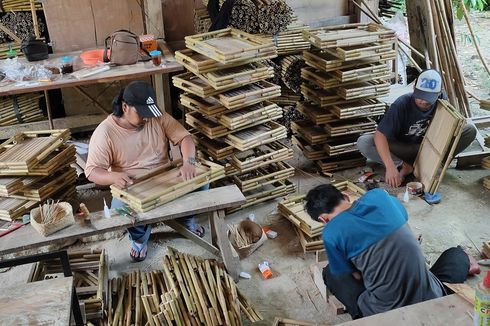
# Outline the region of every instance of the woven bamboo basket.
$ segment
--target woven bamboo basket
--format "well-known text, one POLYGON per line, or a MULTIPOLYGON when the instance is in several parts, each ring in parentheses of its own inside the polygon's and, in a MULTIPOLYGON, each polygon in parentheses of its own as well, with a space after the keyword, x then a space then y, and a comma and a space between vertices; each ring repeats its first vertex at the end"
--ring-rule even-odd
POLYGON ((58 219, 52 223, 45 224, 41 223, 40 207, 32 209, 30 214, 31 216, 30 222, 34 229, 44 236, 48 236, 58 231, 75 223, 72 207, 69 203, 65 202, 61 202, 57 204, 64 210, 64 214, 62 218, 58 219))

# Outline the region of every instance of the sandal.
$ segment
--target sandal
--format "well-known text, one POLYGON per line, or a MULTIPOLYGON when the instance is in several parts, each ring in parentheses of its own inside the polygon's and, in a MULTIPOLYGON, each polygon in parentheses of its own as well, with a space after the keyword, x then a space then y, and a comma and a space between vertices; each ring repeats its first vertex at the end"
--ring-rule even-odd
POLYGON ((131 259, 135 262, 139 262, 144 261, 147 255, 147 244, 151 234, 151 228, 152 227, 148 226, 144 235, 140 237, 136 240, 131 240, 131 249, 135 251, 137 255, 138 256, 133 256, 130 250, 130 255, 131 259), (141 252, 145 249, 146 249, 145 256, 141 258, 141 252))
POLYGON ((199 225, 198 224, 195 230, 191 230, 191 232, 195 234, 201 238, 203 238, 205 234, 205 230, 203 226, 199 225))

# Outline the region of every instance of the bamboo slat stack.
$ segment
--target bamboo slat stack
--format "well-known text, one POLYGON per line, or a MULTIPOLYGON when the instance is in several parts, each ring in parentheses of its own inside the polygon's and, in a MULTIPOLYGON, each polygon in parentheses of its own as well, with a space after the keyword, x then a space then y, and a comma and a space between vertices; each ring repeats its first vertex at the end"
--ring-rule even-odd
POLYGON ((75 154, 75 147, 64 143, 70 136, 68 130, 50 130, 48 131, 22 132, 0 144, 0 219, 9 221, 19 218, 38 203, 48 199, 62 199, 70 197, 75 191, 76 171, 69 166, 76 161, 75 154))
POLYGON ((169 247, 168 252, 163 259, 163 270, 149 271, 137 271, 112 279, 109 283, 109 297, 107 307, 107 325, 114 325, 220 325, 243 325, 241 313, 251 322, 258 322, 263 318, 236 286, 233 280, 220 265, 214 261, 202 259, 196 256, 180 253, 169 247))
POLYGON ((0 99, 0 126, 15 125, 15 124, 39 121, 45 119, 43 112, 39 105, 39 101, 45 98, 42 94, 32 93, 18 96, 5 97, 0 99))
MULTIPOLYGON (((324 226, 324 224, 312 219, 306 211, 305 208, 305 199, 306 195, 294 195, 286 198, 278 204, 278 210, 281 215, 292 223, 296 230, 299 238, 300 244, 305 252, 315 252, 324 248, 321 236, 324 226)), ((361 197, 365 192, 365 191, 349 181, 343 181, 332 184, 345 195, 349 197, 350 203, 361 197)))
MULTIPOLYGON (((25 11, 30 11, 31 7, 30 0, 3 0, 2 2, 2 6, 0 6, 0 12, 25 11)), ((36 1, 35 4, 35 10, 43 10, 42 5, 42 3, 36 1)))
POLYGON ((197 34, 208 32, 210 27, 211 27, 212 23, 211 19, 208 13, 207 9, 195 9, 194 12, 194 29, 197 34))
MULTIPOLYGON (((272 147, 280 152, 283 146, 279 141, 287 137, 287 129, 274 121, 283 118, 282 108, 270 101, 282 94, 280 87, 264 80, 273 78, 273 68, 264 61, 276 56, 276 48, 272 43, 261 37, 234 30, 227 29, 219 31, 192 36, 192 40, 186 39, 193 51, 188 49, 176 52, 176 59, 186 67, 190 72, 174 77, 173 82, 175 86, 187 92, 180 96, 182 106, 192 111, 186 114, 186 123, 195 129, 194 136, 204 159, 211 160, 225 166, 226 180, 220 180, 220 183, 234 183, 233 176, 241 178, 242 174, 259 169, 264 181, 259 187, 251 189, 244 186, 242 190, 247 198, 249 205, 281 196, 295 190, 293 185, 284 183, 291 173, 280 173, 265 166, 277 162, 271 159, 263 161, 258 164, 248 164, 243 160, 260 157, 272 147), (253 48, 257 46, 267 50, 253 53, 253 48)), ((280 159, 292 158, 292 152, 287 151, 280 159)), ((279 166, 289 171, 286 165, 279 166)))
MULTIPOLYGON (((96 322, 102 319, 104 315, 104 310, 107 303, 108 273, 107 256, 104 249, 88 249, 82 250, 69 251, 68 254, 71 269, 73 273, 74 281, 79 301, 83 305, 87 320, 96 322)), ((52 278, 63 277, 63 272, 60 260, 49 260, 51 261, 39 262, 33 265, 29 277, 28 282, 34 282, 52 278)))
POLYGON ((293 122, 292 127, 295 136, 293 140, 308 158, 313 160, 321 171, 327 173, 363 165, 365 160, 355 146, 359 134, 372 132, 377 128, 371 117, 383 115, 386 107, 376 99, 389 91, 388 81, 393 76, 387 65, 395 58, 395 37, 394 32, 376 24, 349 24, 305 31, 303 35, 316 49, 304 51, 303 56, 308 67, 301 70, 301 75, 304 81, 300 89, 306 100, 297 105, 297 110, 305 116, 306 120, 293 122))

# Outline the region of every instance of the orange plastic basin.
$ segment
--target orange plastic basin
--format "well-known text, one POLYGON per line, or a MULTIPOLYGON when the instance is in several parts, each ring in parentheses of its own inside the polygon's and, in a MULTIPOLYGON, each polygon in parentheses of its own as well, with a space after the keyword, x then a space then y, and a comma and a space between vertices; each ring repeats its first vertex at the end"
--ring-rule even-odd
MULTIPOLYGON (((85 65, 94 65, 98 63, 99 62, 103 62, 103 57, 104 49, 94 49, 96 50, 92 50, 86 51, 80 54, 80 57, 85 65)), ((108 57, 110 54, 110 50, 108 50, 108 57)))

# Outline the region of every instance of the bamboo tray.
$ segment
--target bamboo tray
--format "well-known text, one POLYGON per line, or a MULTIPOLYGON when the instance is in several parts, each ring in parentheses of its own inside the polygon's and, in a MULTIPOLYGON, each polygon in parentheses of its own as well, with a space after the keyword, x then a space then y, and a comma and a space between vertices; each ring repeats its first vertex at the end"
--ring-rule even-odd
POLYGON ((290 24, 284 32, 281 32, 276 35, 271 35, 261 34, 260 36, 274 43, 277 48, 278 55, 285 55, 299 53, 310 48, 310 42, 304 39, 303 35, 303 31, 309 29, 309 25, 305 25, 298 21, 295 21, 290 24))
POLYGON ((240 131, 227 135, 225 139, 225 142, 232 146, 241 151, 245 151, 252 148, 265 144, 278 140, 282 139, 287 137, 287 129, 283 126, 277 123, 273 122, 268 122, 268 123, 253 127, 246 130, 240 131))
POLYGON ((330 136, 326 133, 325 129, 319 126, 315 125, 309 120, 301 120, 297 121, 292 121, 291 124, 292 131, 298 134, 311 145, 323 144, 328 140, 330 136))
POLYGON ((324 49, 324 51, 342 60, 346 61, 350 61, 368 58, 377 58, 380 60, 385 60, 392 57, 395 52, 394 48, 395 40, 388 42, 382 42, 363 45, 359 45, 344 47, 342 48, 338 47, 334 49, 324 49))
POLYGON ((0 179, 0 196, 7 197, 12 194, 24 187, 24 183, 22 182, 22 178, 4 177, 0 179))
POLYGON ((363 117, 372 117, 384 115, 387 107, 385 103, 383 103, 376 99, 362 99, 355 102, 347 102, 343 104, 339 104, 333 105, 331 111, 337 118, 342 119, 347 119, 363 117))
MULTIPOLYGON (((321 235, 323 230, 324 224, 314 220, 311 218, 304 208, 306 195, 297 195, 286 198, 278 204, 278 210, 280 214, 291 222, 308 237, 313 238, 321 235)), ((365 191, 349 181, 343 181, 332 184, 344 194, 348 196, 350 201, 353 202, 361 197, 365 192, 365 191)))
POLYGON ((45 97, 39 93, 32 93, 30 94, 16 95, 0 99, 0 126, 13 125, 23 123, 33 122, 45 119, 43 112, 39 105, 40 100, 45 97))
POLYGON ((337 90, 337 94, 346 100, 350 100, 362 98, 375 97, 379 97, 388 94, 390 89, 390 84, 385 82, 381 80, 374 80, 376 81, 362 82, 358 82, 354 84, 338 86, 337 90))
MULTIPOLYGON (((108 293, 108 272, 107 255, 104 249, 87 249, 85 250, 69 250, 68 256, 74 279, 74 285, 77 290, 77 295, 80 302, 84 304, 84 309, 87 320, 95 321, 104 317, 104 312, 108 299, 108 295, 113 295, 108 293)), ((63 272, 61 264, 59 260, 49 260, 35 263, 31 269, 27 283, 41 281, 54 276, 63 272)))
POLYGON ((353 153, 359 152, 357 146, 357 136, 352 137, 348 136, 346 137, 337 137, 326 142, 323 147, 326 153, 331 157, 340 155, 344 154, 353 153))
POLYGON ((342 170, 363 166, 366 164, 366 158, 358 153, 350 153, 348 154, 344 154, 337 156, 321 160, 315 162, 321 171, 324 172, 330 173, 342 170))
POLYGON ((264 102, 241 109, 240 110, 224 114, 219 117, 218 122, 230 130, 237 130, 250 127, 260 123, 264 123, 269 121, 276 120, 282 118, 283 114, 282 108, 275 104, 268 102, 264 102))
POLYGON ((20 217, 29 210, 34 207, 38 203, 35 201, 31 201, 13 198, 0 197, 0 220, 12 221, 20 217))
POLYGON ((67 168, 58 172, 51 176, 43 177, 29 178, 29 184, 25 185, 23 188, 11 195, 11 197, 26 200, 43 201, 67 186, 68 184, 75 184, 77 176, 76 170, 72 168, 67 168))
POLYGON ((28 172, 37 164, 38 164, 65 141, 70 137, 69 130, 63 130, 35 131, 28 131, 20 133, 12 137, 0 145, 0 170, 10 170, 22 172, 23 171, 28 172))
POLYGON ((343 103, 346 101, 342 97, 335 92, 335 90, 326 90, 310 84, 304 83, 301 86, 301 92, 306 99, 313 102, 321 107, 325 107, 330 106, 337 104, 343 103))
POLYGON ((391 72, 385 67, 387 72, 373 73, 364 75, 358 78, 354 77, 350 78, 344 78, 344 80, 340 80, 338 76, 334 75, 336 71, 331 72, 327 72, 317 69, 310 67, 302 68, 301 73, 302 78, 319 87, 326 89, 349 85, 354 84, 359 82, 363 82, 377 80, 385 80, 391 78, 391 72))
POLYGON ((372 120, 368 118, 357 118, 359 119, 345 120, 339 120, 325 125, 325 131, 329 137, 336 137, 346 135, 366 133, 374 132, 376 128, 376 123, 372 120))
POLYGON ((239 187, 242 192, 250 191, 258 188, 262 186, 270 184, 287 179, 294 176, 295 169, 290 165, 284 162, 277 162, 257 169, 246 173, 233 176, 234 183, 239 187))
POLYGON ((181 74, 172 77, 172 81, 174 86, 187 92, 198 96, 204 98, 216 95, 226 90, 235 88, 234 86, 224 89, 217 90, 210 85, 204 80, 197 76, 189 72, 181 74))
POLYGON ((278 141, 277 141, 246 151, 233 154, 231 158, 231 164, 241 173, 247 172, 272 163, 285 161, 293 158, 293 150, 287 146, 278 141))
POLYGON ((149 171, 148 173, 139 177, 134 180, 134 184, 124 189, 120 189, 115 186, 111 186, 111 192, 113 197, 122 201, 138 212, 145 212, 155 208, 193 191, 205 185, 224 177, 224 168, 217 164, 207 161, 201 161, 196 167, 196 172, 197 176, 187 181, 182 181, 179 170, 183 162, 179 160, 149 171))
POLYGON ((320 49, 335 48, 349 46, 360 45, 389 40, 392 40, 396 37, 394 31, 386 28, 379 24, 369 23, 371 24, 361 24, 350 24, 324 27, 317 29, 305 30, 303 33, 304 38, 310 42, 311 44, 320 49))
POLYGON ((390 79, 392 74, 386 63, 371 63, 369 64, 363 64, 354 68, 338 69, 331 72, 332 76, 342 83, 356 81, 365 81, 377 79, 384 79, 382 80, 390 79))
POLYGON ((199 149, 204 152, 212 158, 219 161, 223 160, 231 156, 235 152, 235 148, 227 144, 223 141, 219 139, 210 139, 207 137, 197 133, 198 134, 192 134, 197 144, 199 149))
POLYGON ((310 237, 303 232, 297 228, 295 228, 295 230, 298 236, 300 244, 302 248, 304 253, 308 253, 312 252, 313 253, 317 251, 324 250, 324 245, 323 240, 321 236, 311 237, 310 237))
POLYGON ((197 75, 201 74, 201 75, 221 70, 235 67, 259 61, 270 59, 275 57, 276 55, 271 53, 271 54, 254 58, 247 59, 243 61, 238 61, 228 64, 224 64, 215 60, 211 59, 204 55, 194 51, 191 49, 183 49, 175 52, 175 57, 177 62, 181 64, 190 71, 197 75))
POLYGON ((331 54, 316 50, 314 51, 304 51, 303 56, 307 65, 314 68, 324 71, 329 72, 341 70, 355 69, 369 64, 376 63, 383 63, 385 64, 389 61, 396 59, 396 53, 394 50, 387 53, 373 55, 373 56, 347 62, 331 54))
POLYGON ((293 91, 289 90, 289 88, 285 87, 281 87, 281 96, 273 98, 270 101, 277 104, 281 106, 294 106, 298 102, 301 100, 301 94, 294 93, 293 91))
POLYGON ((315 124, 318 125, 322 125, 334 121, 339 119, 332 111, 332 107, 320 107, 311 103, 301 102, 297 104, 296 109, 315 124))
POLYGON ((284 180, 282 181, 278 181, 250 191, 245 193, 246 203, 238 207, 232 208, 226 210, 227 214, 230 214, 240 210, 275 198, 282 197, 295 192, 297 186, 288 180, 284 180))
POLYGON ((324 159, 329 157, 329 156, 321 145, 310 145, 307 141, 303 139, 298 135, 294 136, 292 136, 292 140, 293 144, 297 145, 307 159, 313 161, 324 159))
POLYGON ((230 132, 228 129, 216 121, 212 118, 208 118, 200 113, 198 112, 192 112, 186 114, 186 123, 206 136, 211 139, 213 139, 225 136, 230 132))
POLYGON ((180 103, 187 108, 200 113, 207 116, 214 117, 218 116, 224 113, 232 111, 228 109, 220 103, 217 99, 212 97, 202 98, 198 96, 191 94, 186 93, 180 95, 180 103))
POLYGON ((223 105, 229 109, 233 109, 248 106, 264 101, 268 100, 281 95, 281 90, 280 86, 265 81, 261 81, 256 83, 244 86, 230 91, 224 92, 218 95, 218 99, 223 105))
POLYGON ((195 35, 185 37, 185 41, 186 47, 191 49, 221 63, 226 64, 236 62, 242 62, 245 60, 268 57, 277 55, 277 50, 273 43, 261 37, 255 36, 241 31, 237 29, 228 28, 211 32, 195 35))

